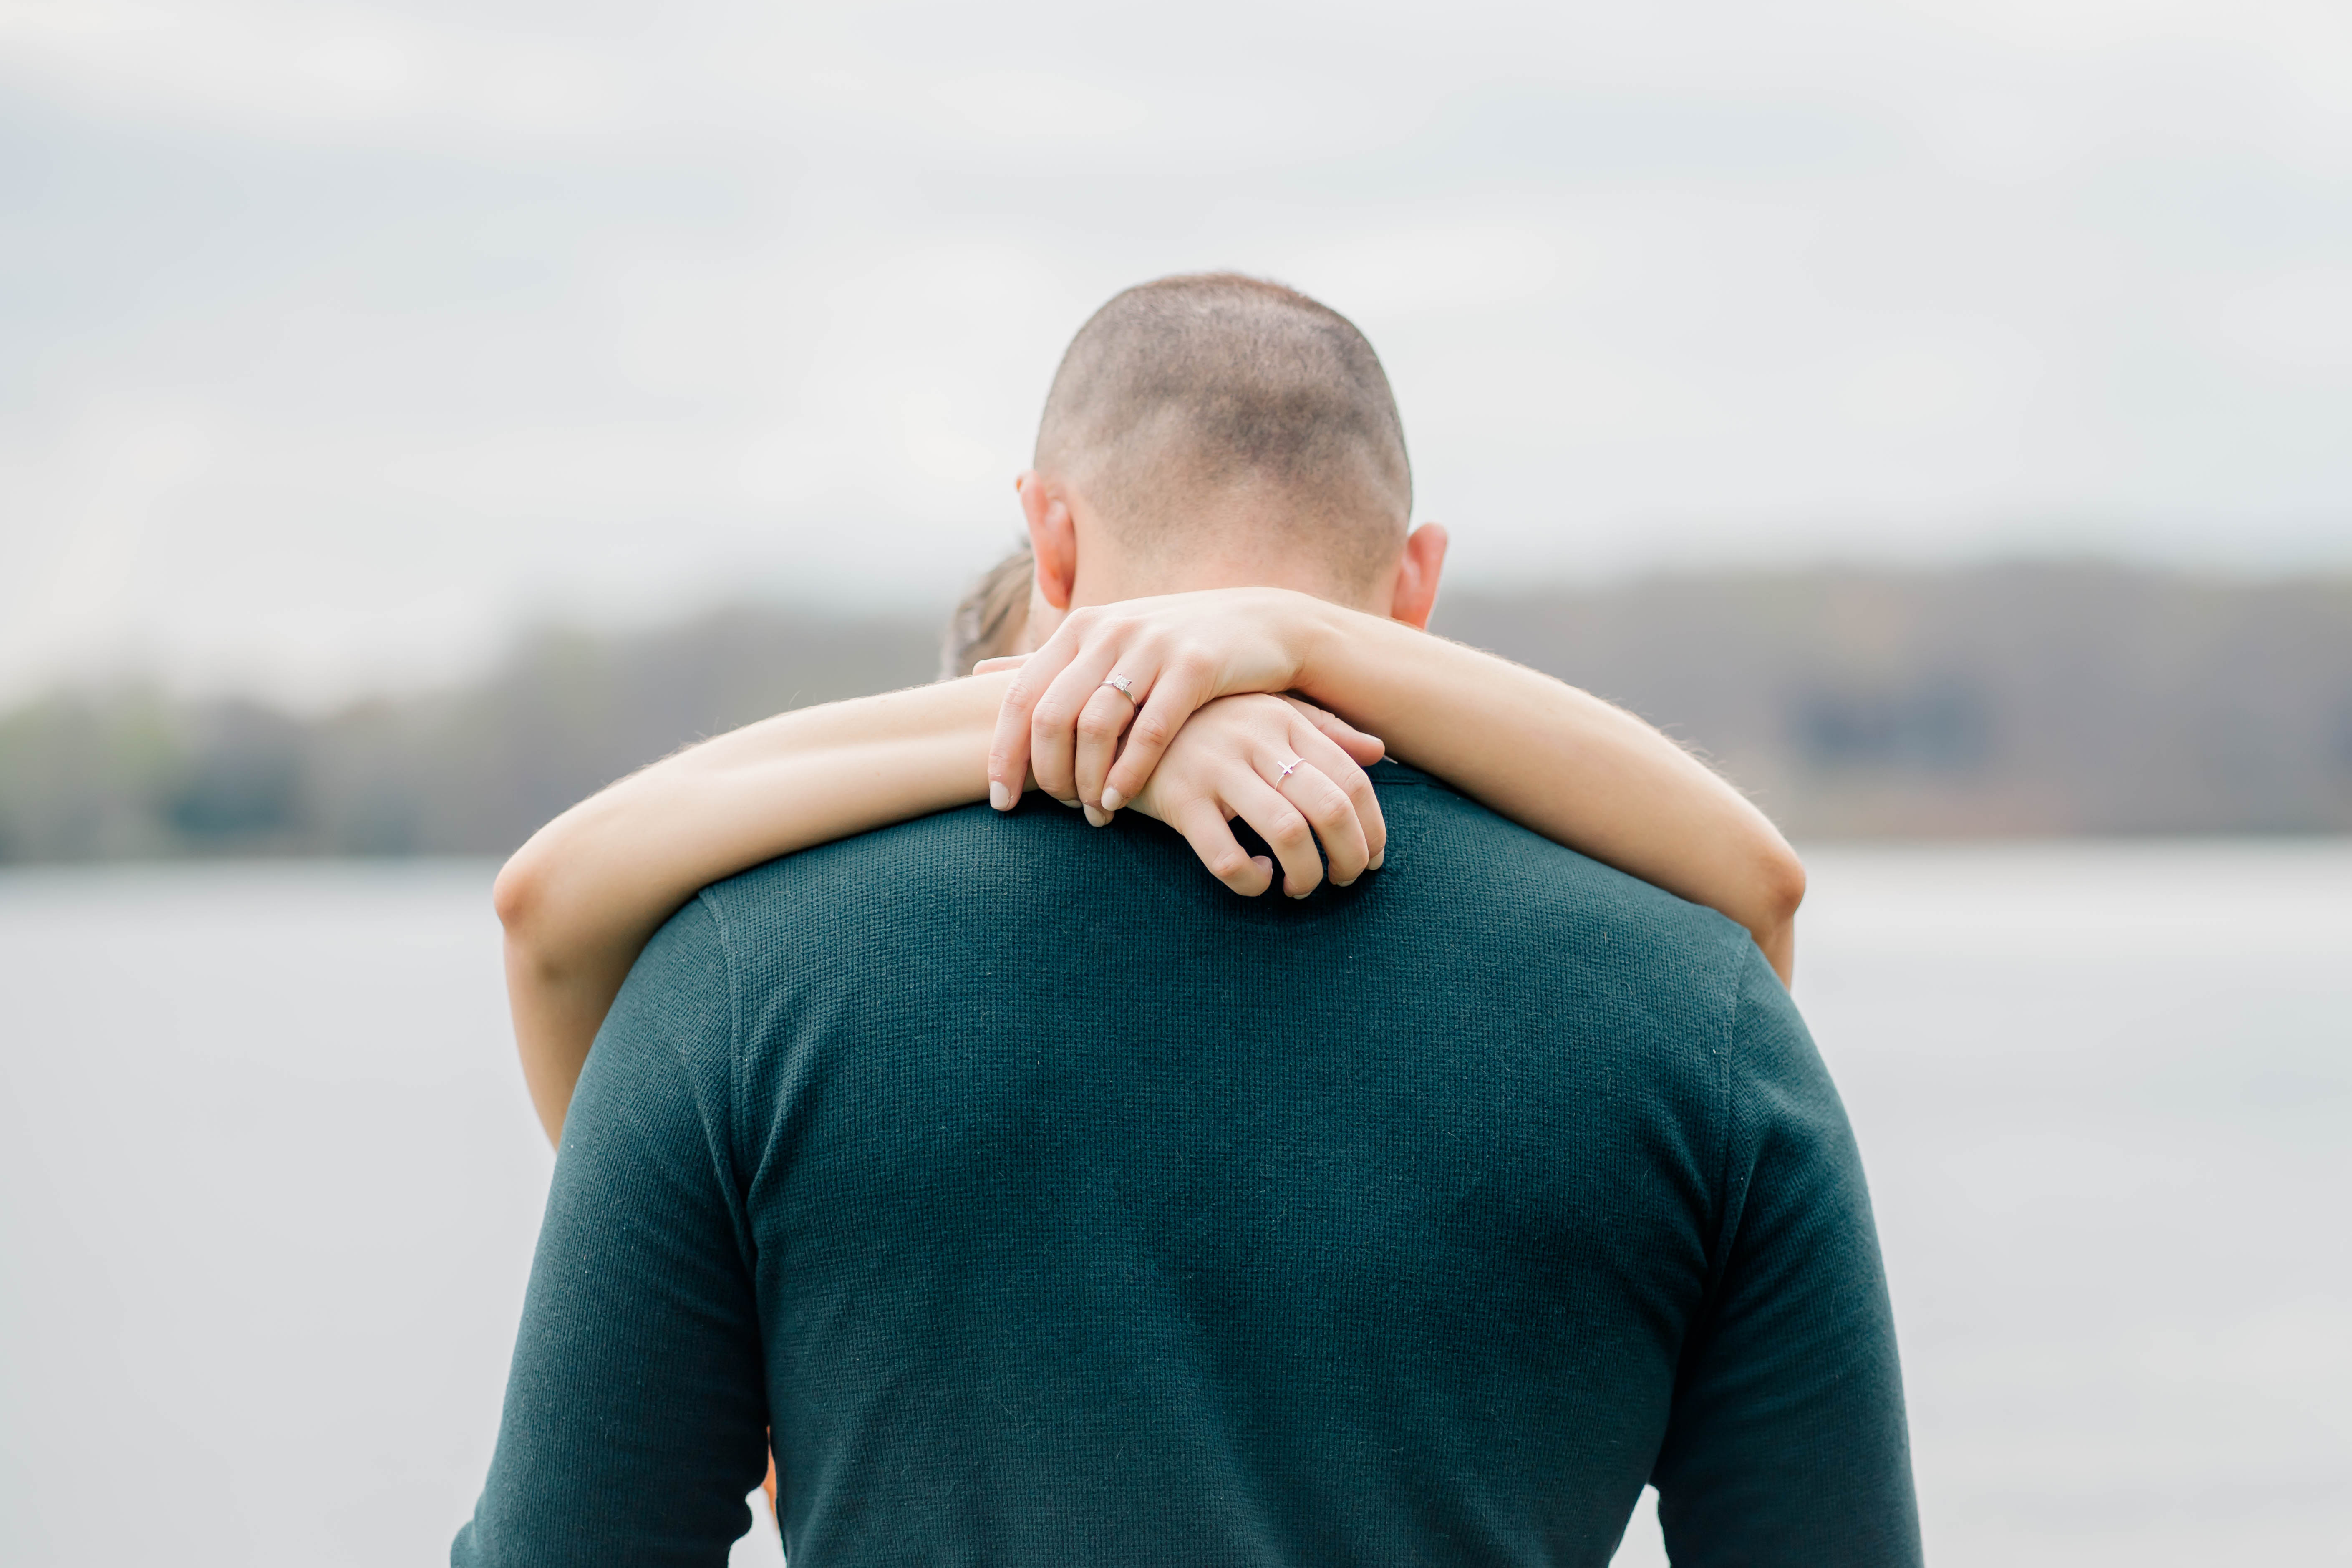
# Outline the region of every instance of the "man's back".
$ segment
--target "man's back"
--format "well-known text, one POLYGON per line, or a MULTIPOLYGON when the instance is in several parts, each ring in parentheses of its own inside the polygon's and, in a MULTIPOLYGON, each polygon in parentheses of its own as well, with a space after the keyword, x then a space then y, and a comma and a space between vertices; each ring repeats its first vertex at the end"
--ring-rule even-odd
POLYGON ((1099 833, 1054 805, 956 812, 782 860, 709 890, 647 950, 598 1042, 568 1123, 493 1476, 457 1562, 719 1562, 772 1426, 787 1549, 799 1563, 1606 1563, 1643 1483, 1655 1477, 1676 1562, 1911 1563, 1918 1557, 1894 1342, 1860 1170, 1838 1101, 1784 993, 1738 928, 1516 828, 1417 773, 1375 769, 1391 833, 1386 869, 1303 903, 1238 900, 1203 876, 1175 836, 1129 817, 1099 833))

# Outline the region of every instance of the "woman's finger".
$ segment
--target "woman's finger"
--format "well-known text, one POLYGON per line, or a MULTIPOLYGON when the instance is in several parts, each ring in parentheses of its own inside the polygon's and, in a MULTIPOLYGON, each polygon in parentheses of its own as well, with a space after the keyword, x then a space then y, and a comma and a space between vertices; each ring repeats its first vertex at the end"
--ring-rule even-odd
POLYGON ((1023 668, 1030 656, 1021 654, 993 657, 977 661, 970 673, 973 675, 983 675, 1023 668))
POLYGON ((1385 757, 1384 742, 1379 738, 1360 731, 1344 720, 1324 709, 1297 698, 1286 696, 1283 700, 1319 731, 1330 739, 1355 762, 1368 767, 1385 757))
POLYGON ((1349 886, 1365 869, 1370 858, 1367 837, 1355 803, 1322 770, 1302 756, 1291 762, 1286 774, 1281 775, 1276 788, 1306 819, 1321 843, 1328 878, 1336 886, 1349 886))
POLYGON ((1266 843, 1284 870, 1283 892, 1293 899, 1305 899, 1323 879, 1323 867, 1317 851, 1315 833, 1301 811, 1255 771, 1244 764, 1236 764, 1221 791, 1225 805, 1249 824, 1266 843))
POLYGON ((1074 765, 1077 722, 1105 678, 1113 671, 1120 651, 1116 639, 1096 637, 1083 643, 1035 701, 1031 719, 1029 764, 1041 787, 1061 799, 1075 799, 1074 765))
MULTIPOLYGON (((1318 729, 1301 719, 1292 721, 1290 739, 1299 754, 1314 763, 1349 799, 1365 838, 1368 855, 1366 868, 1378 869, 1384 860, 1386 828, 1378 794, 1363 766, 1318 729)), ((1338 867, 1332 868, 1333 879, 1344 885, 1338 867)))
POLYGON ((1002 700, 988 759, 991 803, 1000 810, 1009 809, 1017 802, 1031 771, 1031 740, 1034 706, 1080 647, 1090 617, 1081 611, 1067 618, 1043 647, 1027 656, 1002 700))
POLYGON ((1107 809, 1116 810, 1139 795, 1159 764, 1168 746, 1194 711, 1217 695, 1214 672, 1205 660, 1187 656, 1149 671, 1149 687, 1139 674, 1138 693, 1144 700, 1128 730, 1125 746, 1107 772, 1099 798, 1107 809))
POLYGON ((1272 885, 1274 872, 1273 862, 1266 857, 1252 857, 1245 852, 1232 831, 1226 815, 1212 798, 1195 795, 1171 808, 1168 822, 1184 837, 1209 872, 1235 893, 1247 897, 1259 897, 1272 885))
MULTIPOLYGON (((1114 674, 1097 685, 1081 710, 1076 727, 1073 774, 1076 795, 1091 806, 1100 806, 1107 775, 1118 752, 1120 737, 1136 717, 1148 689, 1144 678, 1134 673, 1139 668, 1139 659, 1129 656, 1114 674), (1131 697, 1112 683, 1114 677, 1135 688, 1131 697)), ((1108 822, 1108 815, 1090 811, 1090 821, 1108 822)))

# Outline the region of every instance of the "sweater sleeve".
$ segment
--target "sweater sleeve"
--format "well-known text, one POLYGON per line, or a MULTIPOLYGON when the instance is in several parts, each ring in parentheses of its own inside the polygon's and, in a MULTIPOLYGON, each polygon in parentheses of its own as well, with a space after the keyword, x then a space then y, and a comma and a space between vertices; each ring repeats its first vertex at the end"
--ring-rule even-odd
POLYGON ((1751 946, 1739 987, 1727 1063, 1727 1131, 1713 1289, 1685 1350, 1666 1436, 1654 1471, 1664 1542, 1677 1568, 1785 1564, 1808 1568, 1908 1568, 1922 1560, 1898 1362, 1888 1295, 1858 1150, 1841 1102, 1794 1004, 1751 946))
POLYGON ((748 1235, 730 1156, 734 1010, 721 928, 700 900, 675 915, 640 957, 596 1040, 569 1112, 538 1245, 490 1472, 476 1512, 451 1549, 456 1568, 575 1563, 720 1564, 751 1522, 744 1499, 764 1474, 767 1413, 748 1235))

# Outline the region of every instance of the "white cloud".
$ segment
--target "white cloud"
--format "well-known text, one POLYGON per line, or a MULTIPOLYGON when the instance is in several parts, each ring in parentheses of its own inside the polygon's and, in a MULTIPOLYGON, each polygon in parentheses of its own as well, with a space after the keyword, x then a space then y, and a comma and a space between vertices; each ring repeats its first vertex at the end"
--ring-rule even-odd
POLYGON ((1300 255, 1276 269, 1282 276, 1346 311, 1388 319, 1420 313, 1473 310, 1541 297, 1564 280, 1559 242, 1552 236, 1507 223, 1451 222, 1435 214, 1427 226, 1371 234, 1300 255))
POLYGON ((1002 544, 1045 384, 1069 332, 1116 288, 1166 271, 1225 265, 1286 277, 1356 317, 1379 345, 1405 407, 1424 509, 1454 523, 1470 575, 1849 552, 1912 557, 2059 544, 2258 565, 2352 559, 2352 11, 2326 4, 2073 0, 1598 6, 1205 4, 1171 21, 1062 4, 796 8, 721 0, 653 9, 227 0, 0 0, 11 193, 0 261, 0 693, 137 644, 181 670, 328 689, 444 668, 523 614, 568 604, 621 615, 762 584, 937 604, 1002 544), (194 431, 177 463, 105 457, 194 431))
POLYGON ((2326 372, 2352 372, 2352 268, 2297 271, 2263 280, 2224 300, 2221 312, 2223 331, 2234 344, 2260 359, 2281 366, 2326 372))
POLYGON ((931 94, 971 126, 993 135, 1018 140, 1035 138, 1095 138, 1132 129, 1149 118, 1148 107, 1137 100, 1076 77, 1036 71, 1000 70, 953 77, 932 86, 931 94))
POLYGON ((313 3, 310 0, 226 0, 163 5, 131 0, 18 0, 0 11, 0 65, 23 81, 70 93, 115 113, 143 119, 194 117, 234 125, 326 130, 391 123, 439 141, 429 121, 452 120, 474 135, 502 131, 574 132, 610 126, 618 112, 607 79, 627 65, 591 41, 519 29, 454 26, 399 6, 313 3))

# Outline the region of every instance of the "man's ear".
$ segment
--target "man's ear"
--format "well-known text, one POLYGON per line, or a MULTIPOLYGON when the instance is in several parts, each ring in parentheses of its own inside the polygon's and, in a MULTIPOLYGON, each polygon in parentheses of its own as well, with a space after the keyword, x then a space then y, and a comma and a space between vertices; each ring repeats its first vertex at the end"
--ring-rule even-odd
POLYGON ((1425 630, 1437 597, 1441 572, 1449 539, 1442 525, 1430 521, 1409 532, 1397 573, 1390 609, 1391 618, 1425 630))
POLYGON ((1034 556, 1036 588, 1048 605, 1058 610, 1069 609, 1077 566, 1077 542, 1074 518, 1061 486, 1031 469, 1018 477, 1016 484, 1034 556))

